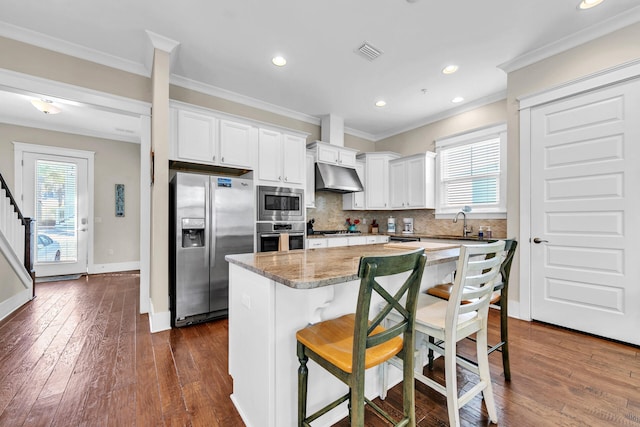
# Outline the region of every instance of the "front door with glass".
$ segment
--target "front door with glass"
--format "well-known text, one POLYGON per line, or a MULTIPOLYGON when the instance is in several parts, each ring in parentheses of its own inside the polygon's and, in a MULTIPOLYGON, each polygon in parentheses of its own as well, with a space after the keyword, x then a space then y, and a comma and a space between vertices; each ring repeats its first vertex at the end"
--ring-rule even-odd
POLYGON ((35 219, 35 254, 34 259, 36 277, 87 273, 88 212, 87 191, 87 159, 30 152, 23 152, 23 206, 25 215, 35 219))

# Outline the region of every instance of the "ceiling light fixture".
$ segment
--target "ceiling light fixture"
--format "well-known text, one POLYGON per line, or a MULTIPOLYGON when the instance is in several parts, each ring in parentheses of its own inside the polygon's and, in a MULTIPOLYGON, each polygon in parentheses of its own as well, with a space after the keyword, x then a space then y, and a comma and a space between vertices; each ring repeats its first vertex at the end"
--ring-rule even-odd
POLYGON ((285 58, 281 56, 277 56, 273 58, 272 59, 272 63, 277 66, 280 67, 284 66, 287 62, 285 58))
POLYGON ((382 107, 386 106, 386 102, 383 100, 380 100, 376 101, 375 105, 378 107, 382 107))
POLYGON ((455 73, 458 69, 459 68, 457 65, 451 64, 452 65, 447 65, 446 67, 442 69, 442 73, 445 74, 451 74, 455 73))
POLYGON ((30 101, 34 107, 45 114, 57 114, 61 112, 61 109, 53 105, 52 101, 44 99, 34 99, 30 101))
POLYGON ((578 9, 583 10, 589 9, 598 5, 602 3, 605 0, 582 0, 578 6, 578 9))
POLYGON ((465 98, 458 96, 454 98, 453 98, 451 102, 455 103, 459 103, 465 100, 463 99, 465 98))

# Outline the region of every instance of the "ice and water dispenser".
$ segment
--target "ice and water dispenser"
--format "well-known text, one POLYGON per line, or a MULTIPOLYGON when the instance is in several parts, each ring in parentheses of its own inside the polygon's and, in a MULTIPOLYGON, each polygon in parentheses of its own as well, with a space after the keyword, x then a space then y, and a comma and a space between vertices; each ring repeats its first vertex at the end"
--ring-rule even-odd
POLYGON ((205 218, 182 218, 182 248, 197 247, 203 247, 205 242, 204 236, 205 236, 205 218))

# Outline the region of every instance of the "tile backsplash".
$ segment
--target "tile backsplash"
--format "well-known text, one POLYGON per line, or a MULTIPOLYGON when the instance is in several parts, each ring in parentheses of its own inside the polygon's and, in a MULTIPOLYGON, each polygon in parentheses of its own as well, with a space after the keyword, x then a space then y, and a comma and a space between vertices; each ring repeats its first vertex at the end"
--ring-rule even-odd
MULTIPOLYGON (((402 218, 409 217, 414 218, 414 232, 421 234, 446 235, 462 235, 462 220, 454 224, 451 219, 435 219, 435 211, 430 209, 424 209, 389 211, 355 211, 342 209, 342 194, 320 191, 315 193, 316 199, 316 208, 307 208, 307 220, 315 219, 314 229, 319 230, 331 230, 346 229, 346 218, 358 219, 362 222, 357 227, 358 231, 368 232, 372 220, 376 219, 380 227, 380 232, 384 233, 387 229, 387 218, 393 216, 396 220, 397 230, 402 231, 402 218)), ((506 220, 473 219, 473 212, 467 215, 467 224, 473 227, 472 235, 476 235, 480 226, 490 226, 494 237, 506 238, 506 220)))

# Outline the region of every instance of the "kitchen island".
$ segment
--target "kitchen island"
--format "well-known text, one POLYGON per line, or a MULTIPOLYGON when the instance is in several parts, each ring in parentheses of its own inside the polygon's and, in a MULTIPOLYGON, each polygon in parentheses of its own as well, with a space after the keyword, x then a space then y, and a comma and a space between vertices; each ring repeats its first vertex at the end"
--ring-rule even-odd
MULTIPOLYGON (((247 427, 282 427, 295 426, 297 422, 297 382, 296 331, 308 325, 355 311, 359 285, 357 271, 360 257, 405 253, 414 247, 395 244, 376 244, 359 246, 232 255, 225 257, 229 263, 229 372, 233 379, 232 399, 247 427)), ((459 253, 459 249, 434 243, 426 244, 427 262, 420 290, 449 280, 459 253)), ((308 409, 311 413, 346 390, 346 386, 322 369, 310 361, 308 409)), ((345 402, 339 410, 335 410, 318 419, 316 425, 329 426, 348 415, 345 402)), ((379 389, 377 370, 372 368, 367 374, 365 393, 372 399, 378 395, 379 389)), ((379 282, 392 291, 404 281, 406 274, 381 278, 379 282)), ((391 378, 391 384, 400 380, 399 372, 391 378)))

